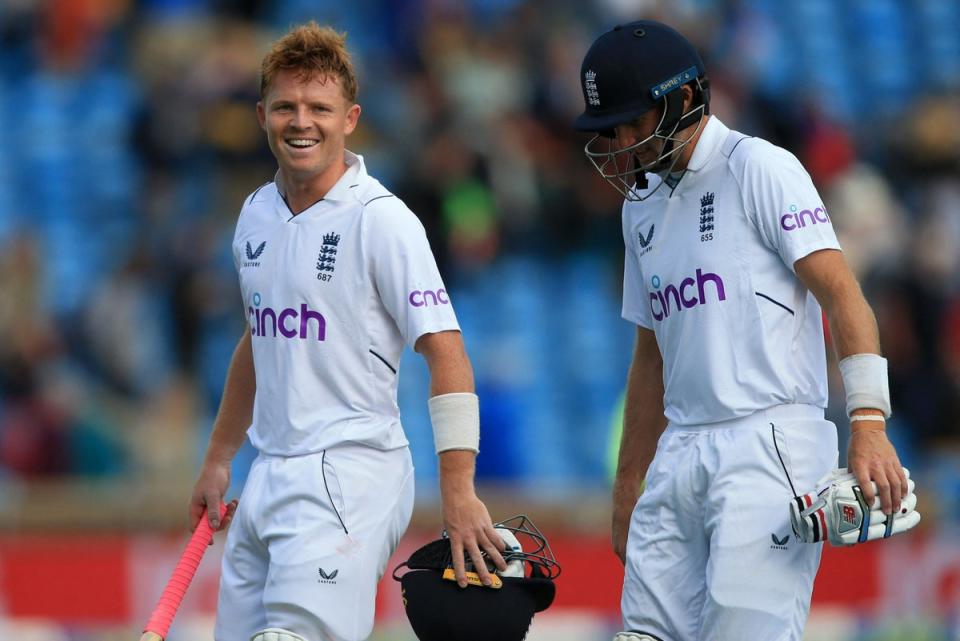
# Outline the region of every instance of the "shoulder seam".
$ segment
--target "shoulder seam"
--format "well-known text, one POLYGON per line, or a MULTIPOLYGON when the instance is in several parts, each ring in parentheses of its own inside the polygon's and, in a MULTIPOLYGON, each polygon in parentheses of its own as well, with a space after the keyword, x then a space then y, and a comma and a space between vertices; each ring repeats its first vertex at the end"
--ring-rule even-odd
POLYGON ((267 181, 255 190, 249 198, 247 202, 248 205, 252 205, 253 201, 259 192, 266 186, 272 183, 274 181, 267 181))
POLYGON ((738 140, 730 151, 729 155, 727 156, 728 160, 733 154, 739 145, 745 140, 751 138, 753 138, 753 136, 748 136, 744 135, 740 140, 738 140))
POLYGON ((739 167, 743 170, 742 174, 736 170, 734 162, 731 162, 733 151, 738 147, 740 143, 749 138, 755 138, 752 136, 743 136, 734 146, 729 156, 727 156, 728 165, 728 169, 733 177, 741 196, 741 200, 743 204, 743 212, 748 222, 757 232, 760 236, 765 246, 770 247, 766 234, 760 221, 759 212, 751 210, 746 195, 746 191, 742 180, 745 176, 747 159, 740 161, 736 161, 739 167))
POLYGON ((728 156, 727 155, 728 168, 740 192, 745 214, 749 222, 756 227, 757 224, 750 212, 748 204, 746 201, 744 187, 739 173, 730 162, 733 152, 744 139, 751 138, 750 136, 745 136, 736 143, 728 156))
POLYGON ((366 202, 364 202, 362 206, 365 207, 371 203, 377 200, 385 198, 389 198, 394 197, 394 195, 389 193, 383 195, 377 196, 371 199, 366 202))

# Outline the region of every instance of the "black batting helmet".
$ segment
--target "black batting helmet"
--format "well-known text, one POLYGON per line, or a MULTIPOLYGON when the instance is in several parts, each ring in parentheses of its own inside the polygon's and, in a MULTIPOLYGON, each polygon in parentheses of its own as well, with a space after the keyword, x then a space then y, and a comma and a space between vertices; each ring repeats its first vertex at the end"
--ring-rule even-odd
POLYGON ((585 146, 585 153, 604 178, 630 200, 640 199, 633 188, 634 179, 643 182, 643 172, 661 171, 672 166, 686 142, 675 137, 677 132, 699 122, 703 115, 709 113, 709 89, 704 64, 695 47, 681 34, 667 25, 652 20, 642 20, 615 27, 597 38, 585 56, 581 68, 581 83, 586 110, 573 122, 576 130, 597 133, 585 146), (623 149, 615 149, 609 140, 605 150, 598 148, 603 138, 612 139, 617 126, 629 123, 658 106, 662 106, 662 116, 652 136, 623 149), (626 159, 634 161, 634 150, 655 140, 662 144, 658 158, 644 165, 638 162, 617 162, 626 159), (685 113, 682 94, 678 89, 687 83, 693 86, 693 102, 685 113))
MULTIPOLYGON (((555 597, 554 580, 561 572, 545 538, 527 517, 520 515, 494 525, 508 546, 503 556, 509 569, 499 577, 499 587, 486 587, 472 583, 461 589, 454 580, 450 542, 446 535, 420 548, 394 570, 393 577, 401 583, 405 611, 417 638, 422 641, 522 641, 526 636, 535 613, 547 609, 555 597), (408 570, 400 577, 397 573, 404 568, 408 570)), ((495 570, 490 562, 487 569, 495 570)))

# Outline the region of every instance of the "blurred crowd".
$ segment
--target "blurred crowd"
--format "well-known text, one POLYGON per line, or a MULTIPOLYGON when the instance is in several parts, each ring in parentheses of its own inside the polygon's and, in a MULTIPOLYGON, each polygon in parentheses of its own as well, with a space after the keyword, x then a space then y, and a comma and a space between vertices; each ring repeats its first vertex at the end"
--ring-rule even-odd
MULTIPOLYGON (((346 32, 358 66, 363 116, 348 146, 364 155, 369 170, 403 199, 423 220, 455 301, 477 371, 485 427, 481 479, 513 482, 605 483, 609 433, 632 347, 632 330, 619 316, 621 266, 620 197, 599 178, 581 151, 586 140, 569 127, 581 107, 579 60, 595 36, 618 22, 647 16, 667 21, 691 37, 703 52, 713 86, 713 112, 733 128, 780 143, 801 158, 821 191, 845 250, 877 314, 890 372, 895 415, 890 428, 907 464, 924 469, 960 505, 960 37, 960 7, 952 0, 806 0, 790 4, 771 0, 355 0, 349 3, 307 0, 5 0, 0 7, 0 473, 10 479, 124 478, 163 473, 191 476, 215 413, 228 361, 244 321, 229 245, 243 197, 274 175, 275 167, 255 118, 260 59, 270 41, 292 24, 314 18, 346 32)), ((404 414, 421 473, 429 475, 432 457, 425 408, 425 373, 408 354, 401 377, 404 414)), ((833 380, 830 415, 846 433, 839 380, 833 380)))

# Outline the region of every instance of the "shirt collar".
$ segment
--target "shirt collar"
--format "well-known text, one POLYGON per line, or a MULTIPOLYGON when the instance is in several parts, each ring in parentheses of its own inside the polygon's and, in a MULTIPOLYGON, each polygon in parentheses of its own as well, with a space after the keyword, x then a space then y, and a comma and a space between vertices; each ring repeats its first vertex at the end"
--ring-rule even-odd
POLYGON ((695 172, 701 170, 707 163, 714 154, 721 147, 730 129, 724 125, 716 116, 711 116, 704 127, 686 169, 695 172))
POLYGON ((362 156, 354 153, 348 150, 344 150, 344 155, 345 161, 348 166, 346 171, 324 197, 325 201, 346 201, 352 199, 356 189, 366 178, 367 174, 365 168, 362 156))
MULTIPOLYGON (((362 156, 345 149, 344 154, 344 159, 347 165, 347 169, 334 185, 321 200, 326 201, 337 201, 342 202, 351 199, 356 188, 367 178, 367 174, 362 156)), ((285 198, 285 194, 280 188, 279 169, 274 178, 280 196, 285 198)))

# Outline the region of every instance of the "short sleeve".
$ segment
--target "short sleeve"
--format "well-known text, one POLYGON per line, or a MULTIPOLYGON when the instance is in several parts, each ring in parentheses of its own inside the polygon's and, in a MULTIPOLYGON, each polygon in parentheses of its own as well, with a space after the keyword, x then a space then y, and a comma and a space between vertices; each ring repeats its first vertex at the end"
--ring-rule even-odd
POLYGON ((747 213, 754 221, 766 245, 778 253, 785 264, 792 270, 796 261, 820 249, 840 249, 829 215, 810 177, 797 158, 785 150, 763 142, 763 147, 751 147, 743 166, 743 192, 747 213))
POLYGON ((235 235, 235 237, 231 247, 235 270, 239 275, 241 264, 241 259, 239 246, 235 235))
POLYGON ((396 198, 389 198, 369 207, 366 212, 365 231, 373 278, 382 303, 395 322, 406 344, 413 348, 418 338, 427 333, 460 329, 450 298, 441 277, 423 227, 418 218, 396 198))
POLYGON ((240 273, 242 257, 242 251, 239 240, 241 232, 241 226, 243 222, 243 211, 241 211, 241 215, 238 219, 231 245, 231 248, 235 270, 238 274, 240 273))
POLYGON ((625 249, 623 287, 622 318, 648 329, 652 329, 652 320, 650 314, 650 310, 642 282, 639 260, 632 233, 627 217, 623 215, 623 230, 625 249))
POLYGON ((257 195, 263 187, 271 183, 265 183, 252 193, 245 199, 238 216, 233 238, 231 246, 235 270, 239 274, 244 256, 245 247, 240 240, 245 228, 249 223, 250 207, 257 195))

